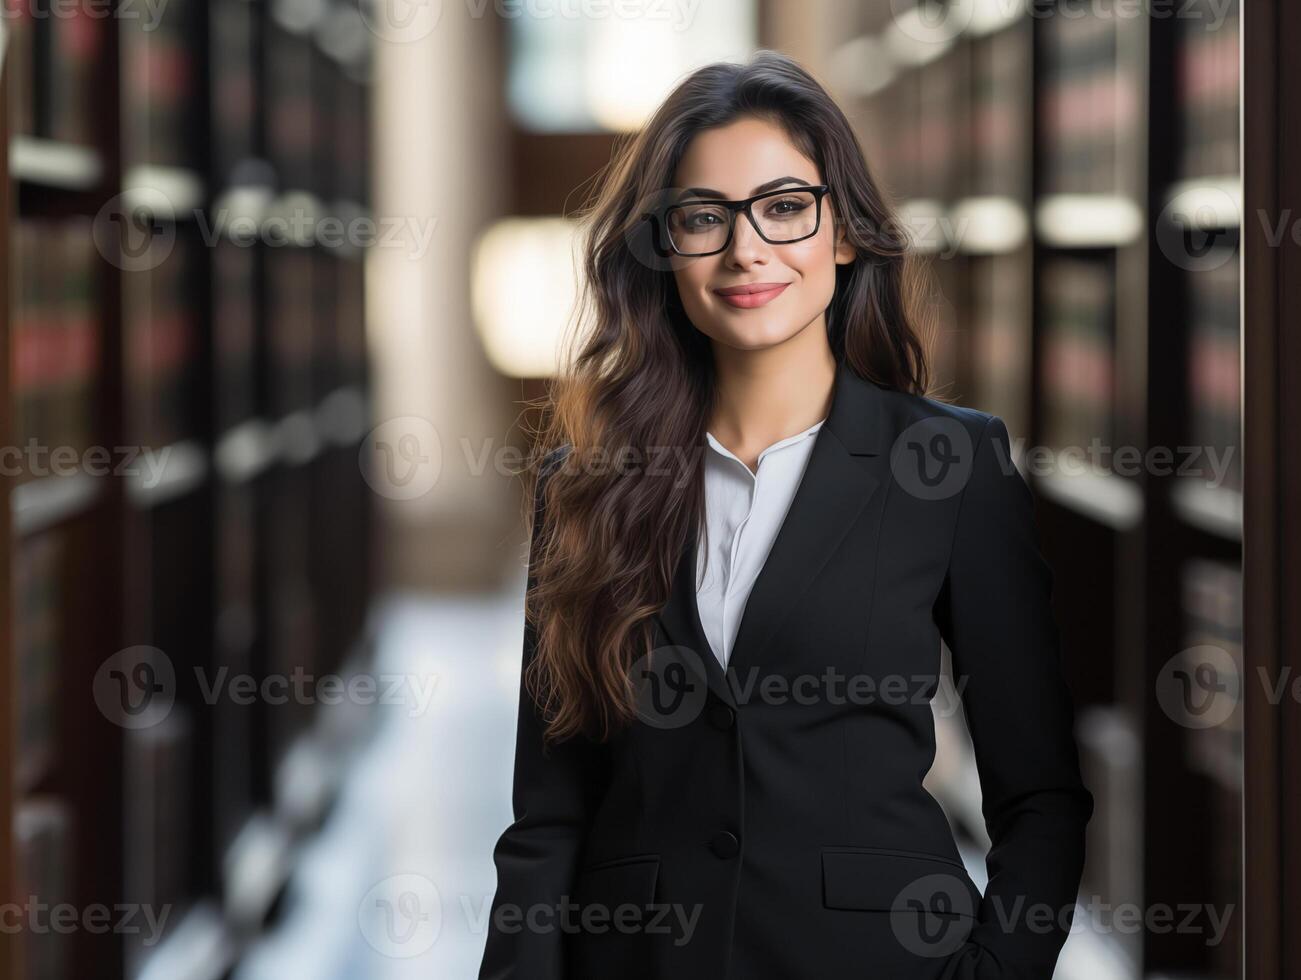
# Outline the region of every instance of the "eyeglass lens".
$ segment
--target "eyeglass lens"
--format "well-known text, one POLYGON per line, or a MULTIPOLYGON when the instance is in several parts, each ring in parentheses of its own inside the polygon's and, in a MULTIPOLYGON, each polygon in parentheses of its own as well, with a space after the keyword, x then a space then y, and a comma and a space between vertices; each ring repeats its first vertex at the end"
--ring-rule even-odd
MULTIPOLYGON (((668 233, 675 249, 682 253, 693 254, 719 251, 726 243, 733 212, 717 204, 703 202, 674 206, 668 213, 668 233)), ((817 195, 806 191, 792 191, 753 202, 750 209, 758 229, 770 243, 777 244, 794 241, 811 235, 816 228, 818 211, 817 195)))

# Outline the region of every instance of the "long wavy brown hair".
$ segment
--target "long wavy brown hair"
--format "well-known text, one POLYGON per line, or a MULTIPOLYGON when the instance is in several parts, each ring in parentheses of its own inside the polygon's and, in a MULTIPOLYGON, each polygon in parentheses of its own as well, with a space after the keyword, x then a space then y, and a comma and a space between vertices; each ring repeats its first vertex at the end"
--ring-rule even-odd
POLYGON ((559 375, 534 407, 539 410, 535 444, 547 463, 526 468, 526 489, 532 545, 525 615, 535 632, 536 654, 526 666, 528 690, 543 709, 548 741, 583 735, 602 742, 636 716, 636 693, 629 668, 652 648, 654 614, 668 601, 678 557, 703 513, 702 445, 713 406, 715 369, 709 340, 687 318, 648 212, 663 198, 687 146, 697 133, 747 117, 760 117, 781 126, 797 148, 816 164, 832 195, 834 223, 844 226, 858 258, 836 268, 836 285, 826 316, 829 344, 837 360, 883 387, 926 395, 930 382, 918 318, 924 311, 926 274, 908 248, 908 235, 878 190, 848 119, 820 84, 794 60, 773 50, 760 50, 746 64, 714 63, 693 72, 676 87, 642 129, 618 140, 611 162, 593 179, 596 190, 581 209, 583 274, 575 312, 577 328, 568 335, 559 375))

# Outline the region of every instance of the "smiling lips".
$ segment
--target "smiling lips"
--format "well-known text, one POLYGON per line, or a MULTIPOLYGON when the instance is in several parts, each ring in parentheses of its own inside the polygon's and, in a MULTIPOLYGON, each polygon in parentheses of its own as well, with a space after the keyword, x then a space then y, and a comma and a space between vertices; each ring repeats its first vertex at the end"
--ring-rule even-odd
POLYGON ((762 282, 718 289, 714 290, 717 295, 730 305, 737 308, 753 308, 763 306, 781 294, 789 284, 788 282, 762 282))

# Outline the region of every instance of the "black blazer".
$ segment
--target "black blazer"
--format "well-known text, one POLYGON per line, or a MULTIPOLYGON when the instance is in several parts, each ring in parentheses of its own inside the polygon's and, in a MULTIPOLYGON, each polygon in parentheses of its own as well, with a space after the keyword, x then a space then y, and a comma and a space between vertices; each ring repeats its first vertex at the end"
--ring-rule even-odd
MULTIPOLYGON (((544 754, 539 713, 521 688, 513 790, 514 819, 493 850, 498 878, 480 980, 766 980, 780 978, 924 980, 1049 980, 1071 924, 1093 799, 1081 780, 1070 692, 1060 669, 1058 631, 1050 609, 1052 575, 1038 549, 1031 492, 1010 459, 1008 431, 1000 417, 882 388, 840 364, 828 420, 819 431, 804 476, 745 609, 725 677, 705 638, 694 601, 695 538, 682 550, 670 599, 656 617, 656 654, 638 665, 642 712, 638 722, 607 745, 574 738, 544 754), (951 651, 953 676, 973 740, 991 849, 985 859, 990 880, 983 896, 962 866, 945 813, 921 783, 935 755, 932 697, 941 668, 941 637, 951 651)), ((533 656, 535 634, 525 623, 524 664, 533 656)))

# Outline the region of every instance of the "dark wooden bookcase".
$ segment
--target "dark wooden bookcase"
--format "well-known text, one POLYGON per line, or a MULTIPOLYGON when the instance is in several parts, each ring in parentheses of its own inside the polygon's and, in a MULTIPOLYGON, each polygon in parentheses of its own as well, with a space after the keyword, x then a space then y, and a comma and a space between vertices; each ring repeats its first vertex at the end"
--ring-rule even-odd
POLYGON ((371 399, 364 316, 366 242, 240 236, 278 216, 361 218, 369 208, 369 36, 353 4, 329 2, 320 11, 337 29, 280 18, 284 5, 248 0, 174 0, 147 29, 123 7, 78 19, 56 17, 50 3, 11 5, 1 101, 9 144, 0 239, 6 444, 71 445, 84 461, 89 447, 151 450, 160 467, 123 475, 9 473, 1 481, 13 518, 3 534, 5 700, 0 707, 0 756, 6 776, 0 802, 2 895, 71 902, 77 909, 135 901, 169 910, 162 943, 146 947, 138 935, 80 929, 69 935, 0 936, 3 976, 117 978, 228 970, 245 943, 273 918, 300 838, 320 824, 337 778, 339 725, 325 726, 315 702, 279 704, 260 696, 245 704, 224 685, 241 676, 256 683, 366 669, 371 572, 370 498, 358 462, 371 399), (141 681, 162 681, 157 716, 134 726, 122 700, 141 681), (350 30, 359 42, 343 49, 336 42, 350 30))
MULTIPOLYGON (((1212 27, 1208 5, 1193 3, 1178 17, 1125 15, 1116 5, 1072 4, 1064 17, 1044 4, 994 23, 976 15, 959 33, 922 39, 899 6, 882 2, 840 14, 843 44, 824 65, 810 64, 839 90, 873 167, 914 231, 918 251, 928 256, 942 299, 936 303, 938 395, 999 414, 1036 455, 1017 459, 1035 490, 1041 540, 1054 571, 1054 600, 1069 681, 1076 698, 1085 776, 1097 798, 1083 891, 1103 901, 1152 907, 1202 901, 1233 912, 1220 944, 1172 931, 1110 936, 1138 974, 1235 978, 1243 955, 1243 703, 1221 724, 1204 729, 1172 707, 1171 687, 1200 666, 1199 649, 1214 648, 1214 668, 1244 677, 1243 468, 1231 465, 1220 480, 1132 462, 1157 447, 1207 446, 1242 460, 1240 166, 1237 8, 1212 27), (1129 458, 1103 456, 1097 470, 1070 473, 1067 446, 1088 451, 1093 436, 1129 458)), ((979 805, 947 799, 958 826, 981 838, 979 805)))

